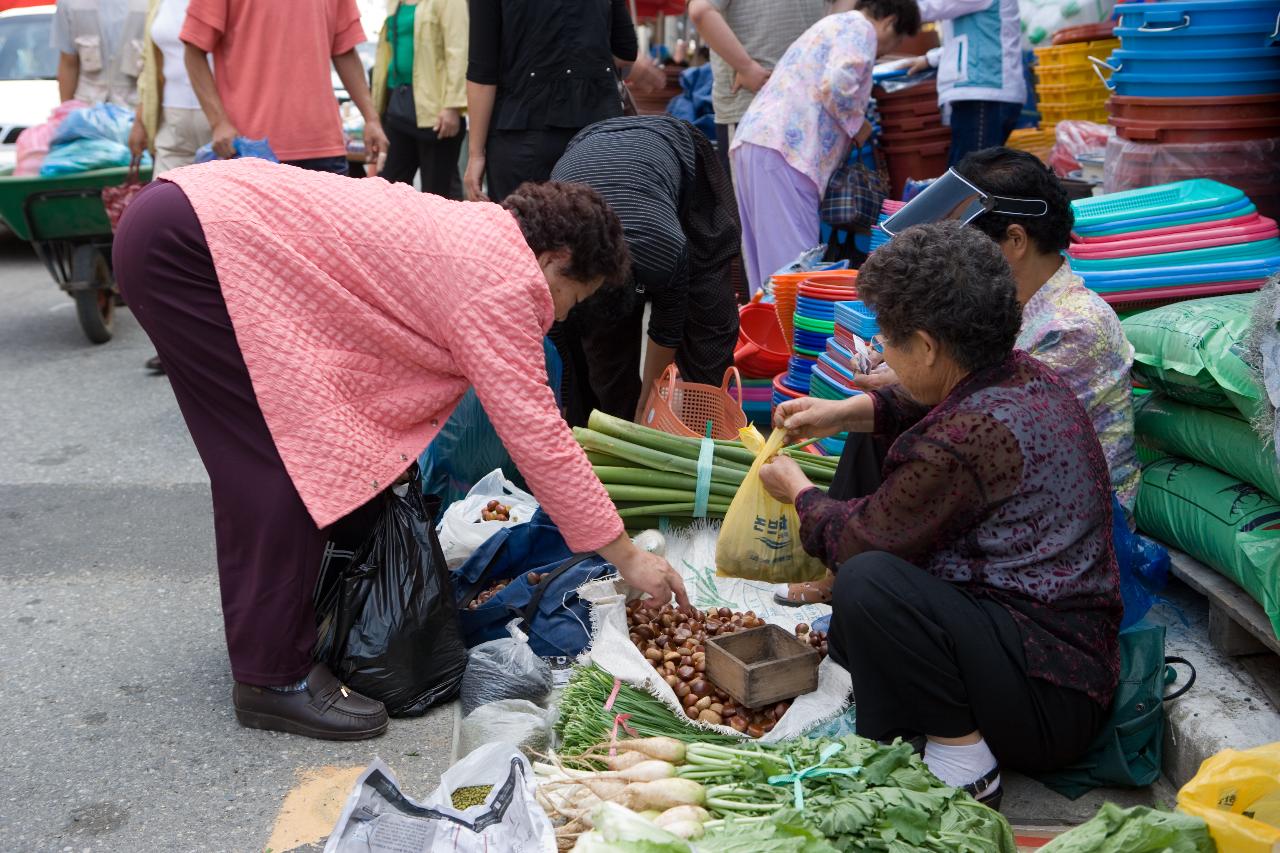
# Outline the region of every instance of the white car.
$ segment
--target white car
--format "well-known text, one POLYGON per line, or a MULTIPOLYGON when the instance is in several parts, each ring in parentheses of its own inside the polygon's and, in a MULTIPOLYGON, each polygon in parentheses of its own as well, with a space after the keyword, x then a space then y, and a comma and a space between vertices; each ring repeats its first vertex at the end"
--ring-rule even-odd
POLYGON ((60 102, 57 80, 58 52, 49 44, 55 6, 51 5, 15 8, 0 13, 0 171, 12 167, 16 159, 14 144, 19 133, 27 127, 45 122, 60 102))

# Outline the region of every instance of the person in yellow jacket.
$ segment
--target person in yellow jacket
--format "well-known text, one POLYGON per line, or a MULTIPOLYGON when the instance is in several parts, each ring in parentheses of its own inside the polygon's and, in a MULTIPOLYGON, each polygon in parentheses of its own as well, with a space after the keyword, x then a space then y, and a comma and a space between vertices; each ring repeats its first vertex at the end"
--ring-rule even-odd
POLYGON ((387 19, 381 31, 373 77, 373 98, 389 141, 388 155, 379 172, 386 180, 410 183, 420 171, 422 191, 461 200, 463 190, 457 165, 465 132, 466 80, 469 23, 467 0, 389 0, 387 19))
MULTIPOLYGON (((150 150, 154 156, 153 177, 173 169, 191 164, 198 149, 212 140, 212 131, 191 84, 184 61, 184 46, 179 37, 186 15, 189 0, 149 0, 143 35, 141 72, 138 78, 138 99, 135 118, 129 138, 129 146, 135 159, 140 158, 144 150, 150 150)), ((146 362, 146 367, 156 373, 164 373, 159 357, 155 356, 146 362)))

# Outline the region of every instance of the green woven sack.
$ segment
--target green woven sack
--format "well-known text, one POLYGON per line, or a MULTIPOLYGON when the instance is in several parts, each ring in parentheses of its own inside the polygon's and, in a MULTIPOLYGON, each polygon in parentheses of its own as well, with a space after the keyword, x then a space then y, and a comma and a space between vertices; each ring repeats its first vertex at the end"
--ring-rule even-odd
POLYGON ((1140 445, 1161 455, 1172 455, 1203 463, 1261 489, 1280 502, 1280 461, 1275 450, 1265 447, 1246 419, 1237 411, 1221 409, 1203 409, 1179 402, 1160 393, 1134 398, 1135 434, 1140 445))
POLYGON ((1280 638, 1280 503, 1256 487, 1200 463, 1167 455, 1145 465, 1135 513, 1140 530, 1193 556, 1236 583, 1262 606, 1280 638))
POLYGON ((1204 407, 1235 408, 1247 417, 1253 418, 1265 393, 1243 356, 1256 294, 1231 294, 1176 303, 1140 313, 1122 321, 1125 333, 1135 350, 1134 374, 1144 384, 1182 402, 1204 407))

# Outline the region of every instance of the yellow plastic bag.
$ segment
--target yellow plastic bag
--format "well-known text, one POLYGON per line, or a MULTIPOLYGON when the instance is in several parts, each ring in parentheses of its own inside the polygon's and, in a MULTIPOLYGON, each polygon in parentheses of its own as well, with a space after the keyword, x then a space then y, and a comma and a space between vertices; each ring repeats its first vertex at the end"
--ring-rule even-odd
POLYGON ((745 446, 756 453, 755 461, 732 501, 722 525, 716 551, 717 570, 720 575, 778 583, 787 583, 818 580, 825 575, 826 567, 804 551, 800 539, 800 524, 795 506, 777 501, 763 488, 758 470, 783 447, 787 431, 776 428, 766 442, 752 426, 739 431, 745 446))
POLYGON ((1183 811, 1200 817, 1206 822, 1219 850, 1234 853, 1272 853, 1280 850, 1280 741, 1243 751, 1226 749, 1204 761, 1195 776, 1177 794, 1178 807, 1183 811))

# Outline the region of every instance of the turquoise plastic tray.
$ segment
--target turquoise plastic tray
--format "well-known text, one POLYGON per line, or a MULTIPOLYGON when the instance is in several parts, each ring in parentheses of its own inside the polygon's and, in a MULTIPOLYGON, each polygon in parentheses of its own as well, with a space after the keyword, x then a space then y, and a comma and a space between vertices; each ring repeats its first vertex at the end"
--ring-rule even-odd
POLYGON ((1280 255, 1280 238, 1271 238, 1247 243, 1165 253, 1109 259, 1081 260, 1072 259, 1071 266, 1076 272, 1166 268, 1175 269, 1189 265, 1207 264, 1219 261, 1241 261, 1280 255))
POLYGON ((1245 194, 1240 190, 1212 180, 1201 178, 1125 191, 1072 201, 1076 227, 1080 229, 1107 225, 1120 221, 1164 214, 1194 211, 1226 205, 1244 198, 1245 194))
POLYGON ((1098 292, 1125 291, 1148 288, 1163 288, 1186 285, 1265 278, 1280 269, 1280 254, 1275 257, 1189 266, 1181 269, 1156 268, 1083 273, 1082 277, 1089 288, 1098 292))
POLYGON ((1200 224, 1251 215, 1258 211, 1248 198, 1241 198, 1234 202, 1202 210, 1118 220, 1105 227, 1096 226, 1088 228, 1076 226, 1072 229, 1080 235, 1092 237, 1132 233, 1170 226, 1200 224))

